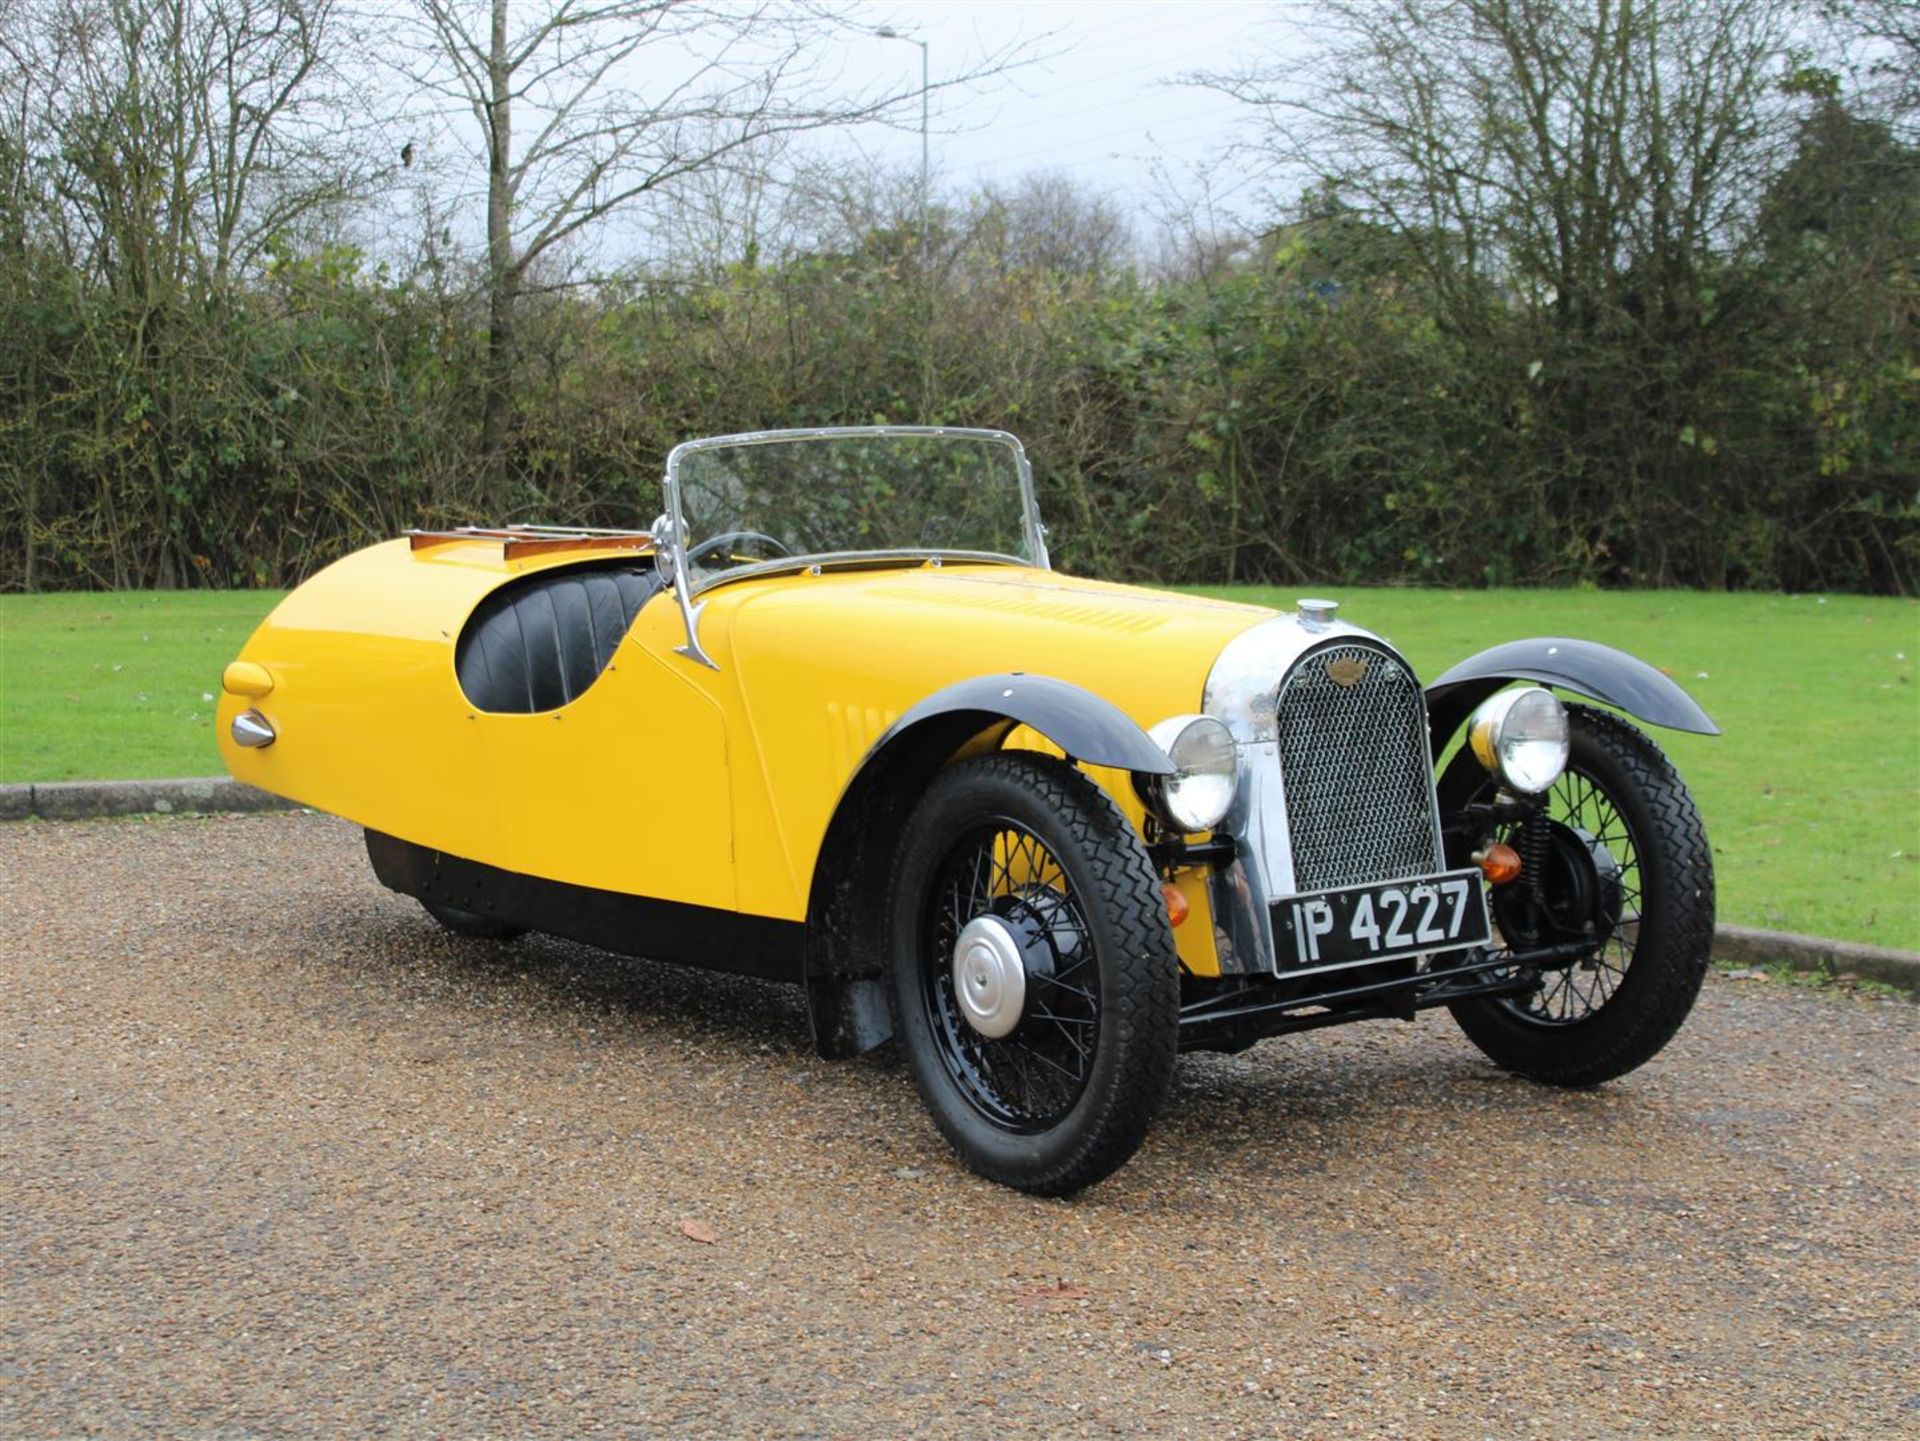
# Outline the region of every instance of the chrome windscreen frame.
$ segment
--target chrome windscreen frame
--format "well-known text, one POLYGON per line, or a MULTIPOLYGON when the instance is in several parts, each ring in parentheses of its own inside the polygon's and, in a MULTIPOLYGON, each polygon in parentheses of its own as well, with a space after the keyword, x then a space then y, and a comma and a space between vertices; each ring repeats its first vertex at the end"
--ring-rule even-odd
POLYGON ((962 558, 998 561, 1046 570, 1051 568, 1038 508, 1030 462, 1020 440, 1011 433, 995 429, 925 426, 853 426, 747 432, 682 442, 668 454, 663 482, 666 510, 653 526, 658 566, 673 587, 686 632, 686 643, 675 652, 710 669, 719 668, 698 642, 698 619, 703 603, 696 598, 720 584, 806 567, 815 562, 845 561, 856 557, 843 552, 827 556, 800 556, 727 569, 694 585, 686 559, 687 537, 680 495, 680 467, 687 456, 726 447, 773 445, 816 440, 905 438, 950 438, 1001 444, 1012 452, 1020 488, 1027 557, 990 555, 974 552, 885 552, 887 558, 962 558))
POLYGON ((1240 769, 1234 800, 1219 829, 1236 841, 1236 856, 1229 864, 1213 868, 1208 881, 1216 943, 1223 974, 1271 973, 1276 966, 1271 904, 1298 892, 1279 747, 1278 692, 1295 665, 1312 650, 1347 639, 1382 646, 1405 664, 1405 658, 1375 634, 1343 622, 1309 620, 1297 615, 1281 615, 1259 623, 1230 640, 1211 669, 1204 689, 1203 710, 1225 722, 1234 736, 1240 769))

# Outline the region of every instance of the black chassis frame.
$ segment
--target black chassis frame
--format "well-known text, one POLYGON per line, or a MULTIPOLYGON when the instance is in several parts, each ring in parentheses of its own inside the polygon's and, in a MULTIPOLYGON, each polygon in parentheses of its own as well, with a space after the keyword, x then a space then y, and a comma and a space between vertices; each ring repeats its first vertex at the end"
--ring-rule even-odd
MULTIPOLYGON (((1262 1039, 1327 1026, 1374 1019, 1412 1020, 1419 1011, 1476 998, 1527 995, 1541 987, 1544 968, 1571 964, 1596 951, 1605 938, 1517 950, 1480 947, 1432 956, 1403 957, 1304 975, 1249 974, 1215 977, 1181 975, 1179 1049, 1240 1052, 1262 1039)), ((1479 840, 1501 822, 1525 822, 1545 811, 1545 797, 1488 806, 1466 806, 1442 818, 1448 866, 1464 867, 1479 840)), ((1235 846, 1227 837, 1190 845, 1176 838, 1154 838, 1149 853, 1162 876, 1196 865, 1223 865, 1234 859, 1235 846)))
MULTIPOLYGON (((378 879, 396 891, 624 954, 742 973, 789 983, 809 982, 806 926, 580 887, 513 873, 369 830, 364 841, 378 879)), ((1372 1019, 1412 1019, 1418 1011, 1477 997, 1526 995, 1541 985, 1543 968, 1571 963, 1596 949, 1602 939, 1516 951, 1479 948, 1427 957, 1404 957, 1300 976, 1265 974, 1181 977, 1180 1050, 1238 1051, 1274 1035, 1372 1019)), ((1448 865, 1462 868, 1478 839, 1502 822, 1521 821, 1543 808, 1542 800, 1466 806, 1442 814, 1448 865)), ((1147 846, 1158 873, 1232 862, 1237 848, 1228 837, 1195 843, 1155 835, 1147 846)), ((851 1054, 885 1038, 884 1032, 826 1054, 851 1054)))
POLYGON ((1373 1019, 1412 1020, 1417 1012, 1473 998, 1526 995, 1541 986, 1541 964, 1577 958, 1592 946, 1567 946, 1526 953, 1494 952, 1479 948, 1439 958, 1404 958, 1301 977, 1241 975, 1217 978, 1183 977, 1178 1042, 1181 1050, 1242 1051, 1262 1039, 1298 1031, 1373 1019))
MULTIPOLYGON (((368 830, 365 843, 378 879, 396 891, 621 953, 737 972, 789 983, 805 981, 805 926, 583 888, 512 873, 368 830)), ((1181 976, 1180 1049, 1238 1052, 1269 1036, 1370 1019, 1412 1019, 1418 1011, 1477 997, 1526 995, 1541 985, 1543 967, 1573 962, 1597 948, 1599 940, 1520 951, 1473 949, 1430 957, 1398 958, 1302 976, 1254 974, 1217 977, 1181 976)), ((1480 834, 1503 820, 1523 820, 1539 802, 1468 807, 1445 819, 1450 864, 1465 855, 1480 834)), ((1158 839, 1148 849, 1159 872, 1231 862, 1236 849, 1229 839, 1194 844, 1158 839)))

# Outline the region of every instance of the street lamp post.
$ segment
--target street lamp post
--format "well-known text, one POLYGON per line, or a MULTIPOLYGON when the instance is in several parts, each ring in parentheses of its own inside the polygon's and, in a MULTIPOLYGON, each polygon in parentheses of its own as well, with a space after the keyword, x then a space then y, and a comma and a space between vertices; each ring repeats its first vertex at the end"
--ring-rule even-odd
POLYGON ((921 117, 922 150, 919 183, 919 231, 920 263, 923 269, 927 264, 929 191, 930 179, 929 103, 930 91, 929 46, 925 40, 906 35, 889 26, 883 26, 873 32, 876 37, 903 41, 917 45, 922 50, 921 117))
POLYGON ((921 374, 921 421, 931 421, 934 389, 933 336, 934 291, 929 252, 930 133, 929 116, 930 78, 928 42, 902 33, 890 26, 883 26, 872 32, 879 38, 904 41, 918 45, 922 52, 921 115, 922 152, 919 185, 919 243, 918 266, 922 295, 921 374))

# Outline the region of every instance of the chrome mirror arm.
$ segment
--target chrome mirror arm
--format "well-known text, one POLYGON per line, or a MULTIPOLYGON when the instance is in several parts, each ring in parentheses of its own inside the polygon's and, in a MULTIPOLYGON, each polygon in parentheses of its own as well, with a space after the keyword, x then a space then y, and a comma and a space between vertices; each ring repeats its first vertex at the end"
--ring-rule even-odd
POLYGON ((700 645, 697 629, 702 604, 695 604, 691 597, 684 546, 684 531, 679 512, 677 487, 670 467, 664 482, 669 510, 654 521, 652 529, 655 539, 657 568, 672 584, 686 634, 686 643, 674 648, 675 653, 715 671, 720 669, 700 645))

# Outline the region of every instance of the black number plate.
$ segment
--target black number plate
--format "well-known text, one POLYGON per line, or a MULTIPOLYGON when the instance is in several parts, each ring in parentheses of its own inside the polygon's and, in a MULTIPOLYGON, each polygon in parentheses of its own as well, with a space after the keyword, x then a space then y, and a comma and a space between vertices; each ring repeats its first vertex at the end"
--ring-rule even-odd
POLYGON ((1458 949, 1488 943, 1490 933, 1481 874, 1476 868, 1434 876, 1292 896, 1272 906, 1277 968, 1281 973, 1458 949))

